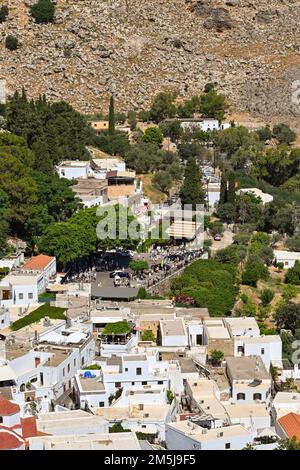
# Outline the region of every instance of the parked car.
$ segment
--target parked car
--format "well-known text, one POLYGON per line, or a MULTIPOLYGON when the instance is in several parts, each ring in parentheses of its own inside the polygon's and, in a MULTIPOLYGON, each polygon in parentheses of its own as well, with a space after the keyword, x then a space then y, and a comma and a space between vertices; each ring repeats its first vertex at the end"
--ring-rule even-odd
POLYGON ((119 276, 121 278, 125 278, 130 279, 130 275, 129 273, 125 271, 116 270, 110 273, 110 278, 116 278, 114 277, 119 276))
POLYGON ((221 241, 222 240, 222 236, 220 234, 216 234, 214 238, 215 241, 221 241))

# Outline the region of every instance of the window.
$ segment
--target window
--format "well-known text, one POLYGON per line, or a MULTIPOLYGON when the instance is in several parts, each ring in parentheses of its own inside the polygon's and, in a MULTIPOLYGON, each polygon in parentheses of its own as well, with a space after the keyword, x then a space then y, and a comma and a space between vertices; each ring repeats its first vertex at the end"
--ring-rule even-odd
POLYGON ((33 377, 35 378, 30 379, 30 382, 33 383, 37 382, 38 378, 37 377, 33 377))
POLYGON ((142 385, 147 385, 147 381, 142 381, 142 385))
POLYGON ((68 383, 69 389, 71 389, 71 381, 70 379, 68 383))
POLYGON ((65 369, 64 367, 62 372, 63 376, 65 376, 65 369))
POLYGON ((23 300, 24 296, 23 293, 19 293, 18 298, 19 300, 23 300))
POLYGON ((76 358, 74 358, 74 367, 76 367, 76 358))
POLYGON ((67 368, 68 374, 70 371, 70 364, 68 364, 67 368))
POLYGON ((136 368, 136 375, 142 375, 142 369, 140 368, 136 368))
POLYGON ((265 349, 263 348, 261 348, 261 355, 264 355, 265 353, 265 349))
POLYGON ((130 384, 134 386, 135 384, 135 382, 130 382, 132 383, 130 384))
POLYGON ((81 362, 82 367, 84 364, 84 357, 82 357, 81 362))
POLYGON ((230 443, 226 443, 225 445, 225 449, 230 449, 231 448, 231 444, 230 443))
POLYGON ((262 395, 260 393, 257 393, 253 394, 253 399, 256 400, 261 400, 262 399, 262 395))
POLYGON ((128 372, 128 368, 125 368, 125 372, 128 372))
POLYGON ((33 299, 33 293, 28 293, 28 299, 33 299))
POLYGON ((0 416, 0 423, 3 423, 3 418, 4 417, 0 416))
POLYGON ((158 381, 158 385, 163 385, 163 381, 158 381))
POLYGON ((63 391, 65 394, 66 390, 66 384, 63 384, 63 391))
POLYGON ((116 382, 115 385, 116 388, 120 388, 121 386, 121 382, 116 382))
POLYGON ((104 407, 105 403, 103 402, 99 402, 99 407, 104 407))
POLYGON ((242 346, 238 346, 238 353, 244 353, 244 347, 242 346))
POLYGON ((145 429, 147 426, 145 425, 140 426, 145 429))
POLYGON ((25 384, 21 384, 20 388, 20 392, 25 392, 25 384))
POLYGON ((40 383, 42 387, 44 384, 44 378, 43 373, 40 373, 40 383))
POLYGON ((245 400, 245 394, 243 393, 238 393, 237 396, 237 400, 245 400))

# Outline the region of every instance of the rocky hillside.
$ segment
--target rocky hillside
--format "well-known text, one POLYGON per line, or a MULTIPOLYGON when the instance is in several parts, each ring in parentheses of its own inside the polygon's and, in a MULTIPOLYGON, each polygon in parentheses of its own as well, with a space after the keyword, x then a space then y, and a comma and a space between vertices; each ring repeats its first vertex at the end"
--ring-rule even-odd
POLYGON ((295 125, 300 112, 297 102, 297 95, 292 88, 294 82, 300 79, 300 0, 98 0, 56 0, 56 23, 40 26, 35 24, 28 13, 28 7, 34 0, 7 0, 10 10, 9 19, 0 26, 0 79, 6 79, 9 92, 24 85, 30 96, 45 92, 50 99, 67 99, 83 112, 95 112, 106 106, 109 89, 115 89, 119 109, 147 107, 154 94, 163 89, 178 89, 182 98, 201 91, 207 81, 215 82, 218 90, 227 95, 233 110, 243 111, 264 119, 282 119, 295 125), (14 34, 21 41, 22 47, 13 53, 5 49, 4 40, 7 33, 14 34))

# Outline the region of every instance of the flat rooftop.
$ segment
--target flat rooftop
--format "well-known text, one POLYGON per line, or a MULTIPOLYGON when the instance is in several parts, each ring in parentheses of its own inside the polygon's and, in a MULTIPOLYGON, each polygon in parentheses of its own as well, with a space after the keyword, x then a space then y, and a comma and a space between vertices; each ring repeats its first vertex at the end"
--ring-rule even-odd
POLYGON ((213 429, 208 430, 201 427, 188 421, 177 421, 179 422, 167 424, 170 427, 176 429, 186 435, 197 441, 201 442, 219 439, 224 439, 232 437, 245 436, 252 440, 252 434, 241 425, 235 425, 213 429))
POLYGON ((66 161, 62 161, 58 166, 59 168, 66 167, 85 167, 89 165, 90 163, 90 161, 72 160, 64 160, 66 161))
POLYGON ((28 275, 20 274, 14 273, 16 274, 11 274, 3 278, 0 283, 0 286, 7 286, 8 284, 17 285, 32 285, 37 284, 38 275, 28 275))
POLYGON ((191 390, 193 396, 195 400, 200 400, 204 398, 210 397, 214 397, 216 393, 218 390, 216 382, 214 380, 204 379, 199 378, 198 380, 188 380, 188 384, 191 390))
POLYGON ((138 355, 133 355, 123 356, 123 362, 128 362, 133 361, 131 362, 140 361, 145 361, 147 360, 147 356, 145 354, 142 354, 138 355))
POLYGON ((161 330, 163 336, 186 336, 186 334, 183 322, 181 319, 177 319, 179 320, 168 320, 166 321, 164 320, 160 322, 161 330))
POLYGON ((266 380, 270 379, 270 375, 267 371, 265 366, 260 356, 254 357, 226 357, 227 369, 234 380, 266 380))
POLYGON ((135 433, 131 432, 126 433, 100 434, 91 434, 87 435, 83 434, 58 436, 47 436, 30 438, 28 439, 31 445, 35 443, 41 445, 46 450, 122 450, 126 451, 131 450, 140 450, 140 446, 135 433))
POLYGON ((99 377, 91 378, 84 378, 86 377, 80 375, 79 378, 80 383, 81 387, 84 392, 100 392, 105 391, 105 387, 103 383, 99 379, 99 377))
POLYGON ((222 319, 217 320, 213 320, 209 319, 204 322, 209 339, 230 339, 230 335, 227 328, 224 324, 222 319))
POLYGON ((300 403, 300 393, 296 392, 278 392, 273 400, 273 404, 281 404, 290 403, 288 404, 300 403))
POLYGON ((169 412, 170 405, 166 404, 156 404, 154 405, 144 404, 142 409, 140 409, 139 405, 130 405, 126 407, 113 407, 99 408, 94 408, 93 411, 97 416, 101 416, 105 419, 109 421, 119 421, 124 419, 143 420, 163 420, 169 412))
POLYGON ((255 417, 264 417, 269 419, 270 415, 266 408, 261 404, 257 403, 252 403, 254 404, 245 404, 241 405, 237 404, 224 405, 224 407, 230 418, 247 418, 252 416, 255 417))
POLYGON ((243 328, 248 329, 252 328, 253 329, 259 329, 256 319, 252 317, 239 317, 235 318, 224 318, 225 324, 234 329, 237 328, 243 328))

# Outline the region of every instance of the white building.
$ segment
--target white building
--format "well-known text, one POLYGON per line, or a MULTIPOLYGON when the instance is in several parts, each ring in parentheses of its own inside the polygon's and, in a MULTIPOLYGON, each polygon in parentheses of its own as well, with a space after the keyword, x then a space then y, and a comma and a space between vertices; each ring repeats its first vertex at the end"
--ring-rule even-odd
POLYGON ((230 333, 233 337, 260 337, 260 330, 256 320, 252 317, 237 317, 235 318, 225 318, 224 321, 227 326, 230 333))
POLYGON ((177 319, 175 320, 168 320, 160 321, 161 344, 165 347, 168 346, 172 347, 176 346, 180 347, 184 346, 184 347, 188 346, 188 340, 185 325, 182 319, 177 319))
POLYGON ((92 174, 90 163, 90 161, 70 160, 62 161, 57 167, 56 165, 56 170, 58 174, 61 178, 65 178, 69 180, 73 180, 81 178, 86 179, 92 174))
POLYGON ((40 335, 38 347, 27 352, 22 350, 20 344, 16 343, 6 350, 6 361, 14 375, 9 379, 16 384, 10 387, 14 400, 18 402, 22 408, 23 415, 26 414, 26 404, 30 401, 36 402, 41 411, 49 411, 51 405, 58 404, 72 392, 73 388, 73 379, 79 368, 92 363, 95 355, 95 341, 87 329, 73 326, 69 327, 63 322, 59 322, 58 326, 56 325, 44 335, 40 335))
POLYGON ((267 370, 269 370, 271 364, 276 367, 282 368, 282 343, 281 339, 279 335, 269 335, 271 336, 249 337, 245 337, 235 338, 234 345, 234 355, 237 357, 247 357, 260 356, 264 363, 267 370))
POLYGON ((14 273, 7 276, 3 278, 0 282, 0 306, 9 306, 14 305, 18 306, 38 303, 38 281, 39 277, 38 275, 34 275, 14 273))
POLYGON ((106 390, 103 381, 103 376, 101 370, 92 370, 88 371, 84 370, 80 370, 75 376, 74 381, 74 388, 77 399, 77 402, 81 409, 85 409, 87 407, 90 409, 98 407, 109 407, 109 400, 110 392, 106 390))
POLYGON ((124 429, 129 429, 134 432, 139 432, 147 434, 157 435, 158 440, 164 441, 166 437, 166 424, 172 421, 176 415, 176 406, 174 401, 172 404, 147 404, 149 403, 130 404, 124 407, 114 405, 114 406, 107 408, 99 408, 93 411, 94 413, 101 416, 111 424, 121 424, 124 429))
POLYGON ((300 393, 294 391, 289 392, 278 392, 274 398, 272 404, 272 414, 275 420, 287 414, 291 413, 295 413, 300 415, 300 393))
POLYGON ((300 262, 300 252, 292 252, 288 251, 274 250, 275 262, 276 263, 283 263, 284 265, 284 269, 289 269, 294 267, 297 261, 300 262))
POLYGON ((81 434, 58 436, 42 436, 30 438, 28 439, 29 443, 29 450, 89 450, 116 451, 121 450, 125 451, 140 450, 141 448, 135 433, 131 432, 125 433, 115 433, 111 434, 107 433, 103 434, 98 433, 96 434, 81 434))
POLYGON ((226 357, 227 369, 227 375, 230 382, 231 388, 232 403, 262 403, 267 407, 269 406, 271 395, 271 377, 266 368, 260 356, 254 357, 226 357))
POLYGON ((250 404, 224 404, 224 408, 232 425, 237 424, 241 425, 252 433, 258 434, 262 430, 271 427, 271 419, 269 411, 260 403, 250 404))
POLYGON ((166 425, 166 444, 168 450, 184 450, 188 451, 205 450, 242 450, 247 444, 252 442, 253 434, 240 425, 227 426, 222 428, 214 429, 205 429, 189 421, 181 421, 174 423, 170 423, 166 425))
POLYGON ((272 195, 265 193, 259 189, 257 188, 243 188, 237 191, 238 196, 239 195, 244 194, 251 194, 262 201, 263 205, 273 202, 274 198, 272 195))
POLYGON ((65 410, 63 411, 59 411, 48 413, 42 413, 37 415, 37 431, 55 436, 86 434, 108 433, 108 425, 106 421, 99 416, 96 416, 81 410, 72 410, 74 411, 65 410))
POLYGON ((33 273, 38 275, 38 293, 45 292, 46 288, 48 285, 50 280, 54 280, 56 275, 57 270, 56 263, 56 259, 57 258, 41 254, 31 258, 30 260, 26 262, 22 268, 22 271, 33 273))

